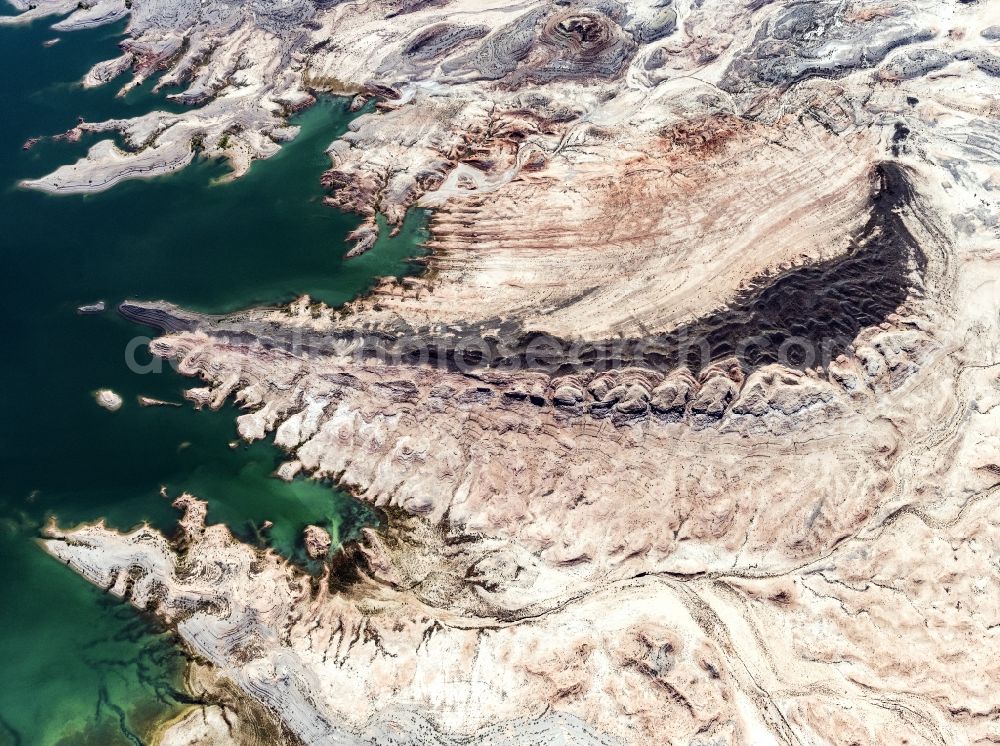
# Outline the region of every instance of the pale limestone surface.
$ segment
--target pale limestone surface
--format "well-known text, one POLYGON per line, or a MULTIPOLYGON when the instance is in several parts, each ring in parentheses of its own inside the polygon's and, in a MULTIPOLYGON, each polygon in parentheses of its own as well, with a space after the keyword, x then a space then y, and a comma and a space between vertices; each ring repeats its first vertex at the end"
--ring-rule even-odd
POLYGON ((120 395, 110 389, 101 389, 92 393, 97 404, 106 410, 114 412, 121 408, 123 401, 120 395))

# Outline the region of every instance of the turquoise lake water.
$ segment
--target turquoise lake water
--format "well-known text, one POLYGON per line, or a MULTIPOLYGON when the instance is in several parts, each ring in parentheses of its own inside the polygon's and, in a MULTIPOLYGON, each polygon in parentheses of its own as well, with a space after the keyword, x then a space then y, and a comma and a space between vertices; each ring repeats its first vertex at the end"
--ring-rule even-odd
POLYGON ((323 151, 351 119, 342 99, 325 99, 296 118, 302 134, 273 158, 256 164, 244 179, 217 184, 226 164, 201 161, 181 173, 149 181, 128 182, 100 195, 54 197, 16 188, 19 179, 38 176, 81 156, 96 138, 74 143, 43 141, 28 152, 21 149, 26 138, 66 131, 81 117, 92 120, 133 115, 158 108, 180 110, 150 92, 150 82, 124 99, 116 98, 117 84, 86 92, 76 83, 94 62, 115 56, 123 25, 64 35, 48 49, 42 42, 55 36, 44 22, 0 31, 0 95, 0 284, 7 323, 6 363, 0 370, 0 568, 7 586, 0 602, 0 659, 7 665, 0 693, 0 744, 145 744, 153 726, 181 710, 183 655, 177 641, 150 619, 90 585, 41 551, 35 541, 47 517, 54 514, 64 526, 103 517, 122 530, 144 521, 171 532, 177 515, 159 492, 164 485, 171 496, 186 490, 209 500, 209 520, 225 522, 242 538, 259 542, 259 524, 273 520, 269 543, 290 558, 303 559, 299 533, 306 523, 323 523, 342 538, 370 518, 364 509, 326 485, 300 480, 286 484, 270 476, 282 457, 268 442, 233 448, 235 409, 201 413, 189 408, 140 408, 138 394, 180 402, 183 389, 197 384, 170 371, 138 376, 126 367, 125 350, 135 335, 147 334, 113 313, 114 305, 126 298, 165 299, 208 312, 288 301, 305 292, 334 305, 365 291, 377 276, 410 273, 424 237, 425 215, 411 213, 401 234, 356 260, 344 261, 345 236, 359 221, 322 205, 319 177, 329 162, 323 151), (97 407, 91 392, 107 386, 122 394, 125 404, 114 414, 97 407), (103 315, 79 316, 75 307, 101 299, 110 305, 103 315))

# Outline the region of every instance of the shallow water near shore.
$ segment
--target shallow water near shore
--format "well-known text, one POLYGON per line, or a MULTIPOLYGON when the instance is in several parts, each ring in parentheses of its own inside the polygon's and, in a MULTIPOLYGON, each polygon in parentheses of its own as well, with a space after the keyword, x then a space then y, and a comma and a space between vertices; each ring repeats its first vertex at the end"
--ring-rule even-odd
MULTIPOLYGON (((0 744, 145 744, 153 727, 183 707, 181 647, 153 621, 93 587, 41 551, 35 541, 50 514, 64 526, 100 518, 123 530, 145 521, 171 532, 177 516, 160 487, 173 497, 185 489, 209 500, 209 520, 226 522, 242 539, 265 542, 292 559, 303 560, 300 531, 308 523, 325 524, 342 539, 372 517, 350 498, 314 481, 283 483, 270 476, 282 457, 269 443, 229 445, 236 439, 233 408, 201 413, 189 407, 140 407, 139 394, 178 403, 184 388, 198 384, 175 374, 167 364, 159 374, 136 375, 125 364, 129 342, 149 332, 131 325, 112 310, 124 298, 167 299, 198 310, 217 312, 288 301, 305 292, 334 305, 362 293, 377 276, 410 273, 424 235, 424 215, 411 213, 401 234, 358 259, 344 262, 345 236, 358 222, 321 204, 320 174, 328 164, 324 149, 351 120, 342 99, 326 99, 294 119, 303 131, 274 158, 256 164, 244 179, 220 184, 226 164, 203 161, 176 175, 124 184, 102 195, 55 197, 18 189, 17 180, 41 175, 84 154, 96 137, 73 143, 43 141, 27 152, 21 146, 30 137, 66 132, 82 116, 90 120, 133 115, 157 108, 182 109, 153 94, 150 81, 121 100, 114 95, 124 80, 88 92, 74 84, 94 62, 114 56, 123 26, 59 35, 49 30, 50 18, 26 27, 0 27, 0 62, 8 72, 0 81, 0 250, 8 361, 0 373, 3 425, 0 453, 0 566, 6 586, 0 605, 0 656, 6 665, 0 685, 0 744), (108 386, 123 396, 123 409, 113 413, 97 407, 91 392, 108 386), (100 315, 77 315, 76 306, 104 299, 110 310, 100 315), (265 519, 275 523, 269 533, 258 531, 265 519), (46 49, 41 42, 58 36, 62 41, 46 49)), ((141 344, 136 358, 149 360, 141 344)))

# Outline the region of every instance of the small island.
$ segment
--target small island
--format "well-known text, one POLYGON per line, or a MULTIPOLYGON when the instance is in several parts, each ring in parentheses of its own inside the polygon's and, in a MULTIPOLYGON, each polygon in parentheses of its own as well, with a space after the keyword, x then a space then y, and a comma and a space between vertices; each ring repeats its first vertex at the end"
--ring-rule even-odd
POLYGON ((99 406, 109 411, 114 412, 118 410, 122 407, 123 403, 122 397, 114 391, 109 389, 101 389, 94 392, 94 396, 95 400, 99 406))

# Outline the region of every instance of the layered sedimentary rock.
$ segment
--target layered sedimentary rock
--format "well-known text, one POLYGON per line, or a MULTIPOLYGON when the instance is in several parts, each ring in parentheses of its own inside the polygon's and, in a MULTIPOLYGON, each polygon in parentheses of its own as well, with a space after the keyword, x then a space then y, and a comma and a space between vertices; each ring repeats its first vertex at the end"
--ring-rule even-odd
POLYGON ((214 667, 192 661, 186 669, 185 684, 195 702, 200 703, 164 725, 154 735, 152 741, 160 746, 213 746, 224 743, 233 743, 264 746, 284 742, 283 728, 268 711, 246 696, 214 667))
MULTIPOLYGON (((421 277, 384 280, 369 294, 338 310, 309 302, 212 318, 160 303, 127 302, 121 313, 164 333, 150 348, 205 384, 187 393, 197 406, 219 407, 232 396, 245 410, 237 424, 247 441, 269 437, 289 455, 279 474, 329 477, 385 512, 385 525, 338 551, 318 578, 234 539, 223 526, 205 526, 205 504, 185 495, 180 535, 171 541, 146 527, 124 536, 98 525, 54 532, 45 547, 90 579, 174 624, 188 645, 303 743, 864 743, 987 743, 1000 739, 994 651, 1000 615, 996 519, 1000 398, 998 252, 997 10, 986 3, 905 2, 492 3, 446 2, 238 4, 171 7, 134 0, 126 54, 140 79, 160 67, 200 109, 80 127, 123 131, 136 152, 92 150, 86 159, 32 185, 58 191, 108 185, 147 167, 158 173, 191 160, 191 140, 242 165, 277 148, 287 112, 319 91, 351 92, 378 104, 330 147, 329 202, 362 215, 352 252, 371 249, 381 213, 396 227, 411 205, 433 208, 427 270, 421 277)), ((125 65, 119 60, 91 72, 96 83, 125 65)))

